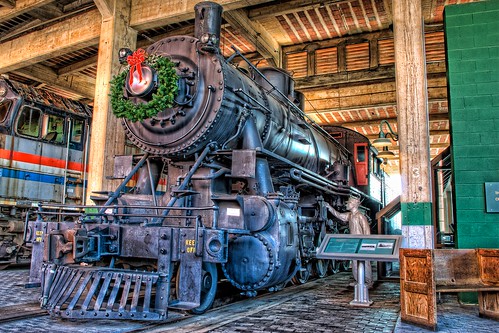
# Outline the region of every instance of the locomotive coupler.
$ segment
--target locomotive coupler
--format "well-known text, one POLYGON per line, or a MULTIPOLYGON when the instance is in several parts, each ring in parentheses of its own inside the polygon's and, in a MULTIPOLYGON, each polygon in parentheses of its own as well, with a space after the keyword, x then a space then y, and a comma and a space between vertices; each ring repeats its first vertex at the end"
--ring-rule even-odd
POLYGON ((103 256, 114 256, 119 255, 119 243, 120 229, 116 226, 99 226, 90 230, 83 229, 79 229, 74 237, 75 241, 75 245, 73 251, 75 261, 94 262, 100 261, 103 256))
POLYGON ((50 230, 45 236, 45 243, 49 246, 44 246, 43 261, 48 262, 48 261, 57 263, 58 264, 64 264, 73 262, 73 258, 69 254, 73 251, 74 238, 75 230, 50 230))

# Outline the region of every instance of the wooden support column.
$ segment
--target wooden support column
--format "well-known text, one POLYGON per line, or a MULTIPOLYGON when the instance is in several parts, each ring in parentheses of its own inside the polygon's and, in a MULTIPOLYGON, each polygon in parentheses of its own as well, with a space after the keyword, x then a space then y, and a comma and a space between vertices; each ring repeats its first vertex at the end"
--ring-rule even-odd
POLYGON ((116 181, 107 180, 106 176, 112 176, 114 169, 114 156, 124 154, 125 135, 120 120, 113 115, 110 104, 110 79, 120 71, 121 66, 118 60, 118 52, 120 48, 127 47, 134 50, 136 45, 137 32, 129 27, 130 17, 131 0, 110 0, 104 1, 100 0, 98 8, 103 8, 101 30, 99 46, 94 104, 90 145, 89 172, 87 195, 87 204, 91 203, 89 197, 93 191, 113 191, 116 186, 116 181))
POLYGON ((394 40, 395 54, 396 88, 398 119, 398 128, 400 151, 400 171, 402 182, 401 204, 402 212, 402 233, 406 239, 405 247, 416 248, 434 248, 433 235, 431 198, 430 171, 429 132, 428 100, 426 82, 426 64, 424 50, 424 32, 422 10, 422 0, 393 0, 394 40))

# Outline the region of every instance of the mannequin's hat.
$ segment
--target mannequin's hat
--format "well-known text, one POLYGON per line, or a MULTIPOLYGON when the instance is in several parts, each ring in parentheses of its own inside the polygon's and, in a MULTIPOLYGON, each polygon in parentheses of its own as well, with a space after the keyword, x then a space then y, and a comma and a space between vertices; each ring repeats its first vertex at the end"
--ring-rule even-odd
POLYGON ((361 203, 361 199, 358 197, 354 196, 350 196, 348 200, 347 199, 347 203, 350 202, 357 204, 360 204, 361 203))

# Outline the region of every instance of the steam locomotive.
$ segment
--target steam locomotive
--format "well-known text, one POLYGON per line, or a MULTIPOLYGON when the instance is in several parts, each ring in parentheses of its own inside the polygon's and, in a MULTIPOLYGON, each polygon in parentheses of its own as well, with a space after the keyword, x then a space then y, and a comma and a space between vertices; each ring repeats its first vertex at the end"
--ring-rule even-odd
POLYGON ((83 186, 86 169, 86 157, 89 128, 92 110, 88 105, 59 96, 44 90, 31 87, 0 76, 0 267, 16 264, 29 264, 31 249, 24 244, 23 237, 29 210, 40 202, 51 204, 81 204, 84 196, 83 186))
MULTIPOLYGON (((212 305, 217 291, 217 281, 223 278, 246 295, 253 296, 260 290, 279 291, 291 280, 304 284, 314 270, 320 277, 327 274, 328 261, 315 259, 316 250, 325 234, 334 223, 326 216, 325 201, 342 211, 349 196, 361 197, 366 214, 372 217, 381 207, 381 162, 365 136, 340 127, 330 129, 331 135, 308 119, 302 110, 300 94, 294 90, 292 79, 285 71, 273 68, 257 69, 248 61, 249 70, 231 64, 235 57, 246 60, 236 49, 234 56, 224 59, 219 48, 222 6, 211 2, 201 2, 195 6, 195 37, 186 36, 168 37, 150 46, 144 54, 170 58, 178 76, 173 106, 143 120, 122 119, 127 137, 145 153, 138 155, 116 157, 114 177, 124 179, 114 192, 92 196, 96 206, 80 207, 85 213, 57 212, 46 212, 43 204, 28 229, 33 248, 30 282, 42 285, 42 304, 54 317, 159 320, 167 319, 169 309, 179 309, 201 314, 212 305), (164 184, 166 191, 158 191, 158 184, 164 184), (61 222, 50 221, 54 214, 61 222)), ((158 71, 142 62, 140 70, 131 67, 124 82, 122 98, 138 107, 152 101, 161 84, 158 71)), ((132 56, 127 50, 121 50, 120 55, 132 56)))

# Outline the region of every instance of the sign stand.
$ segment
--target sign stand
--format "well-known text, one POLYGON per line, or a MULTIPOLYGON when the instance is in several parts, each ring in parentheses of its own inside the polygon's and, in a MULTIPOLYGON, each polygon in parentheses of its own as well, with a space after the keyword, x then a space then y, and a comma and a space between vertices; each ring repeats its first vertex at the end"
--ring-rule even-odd
POLYGON ((374 301, 369 300, 368 286, 365 283, 365 266, 366 262, 358 259, 357 264, 357 283, 354 288, 354 299, 349 304, 351 305, 368 307, 372 305, 374 301))
POLYGON ((368 287, 365 283, 365 267, 366 263, 370 264, 370 261, 381 261, 394 262, 399 260, 399 249, 401 244, 402 236, 398 235, 356 235, 334 234, 327 234, 317 250, 316 259, 353 260, 357 261, 357 283, 354 290, 354 300, 350 302, 350 305, 357 306, 368 307, 374 303, 369 298, 368 287))

